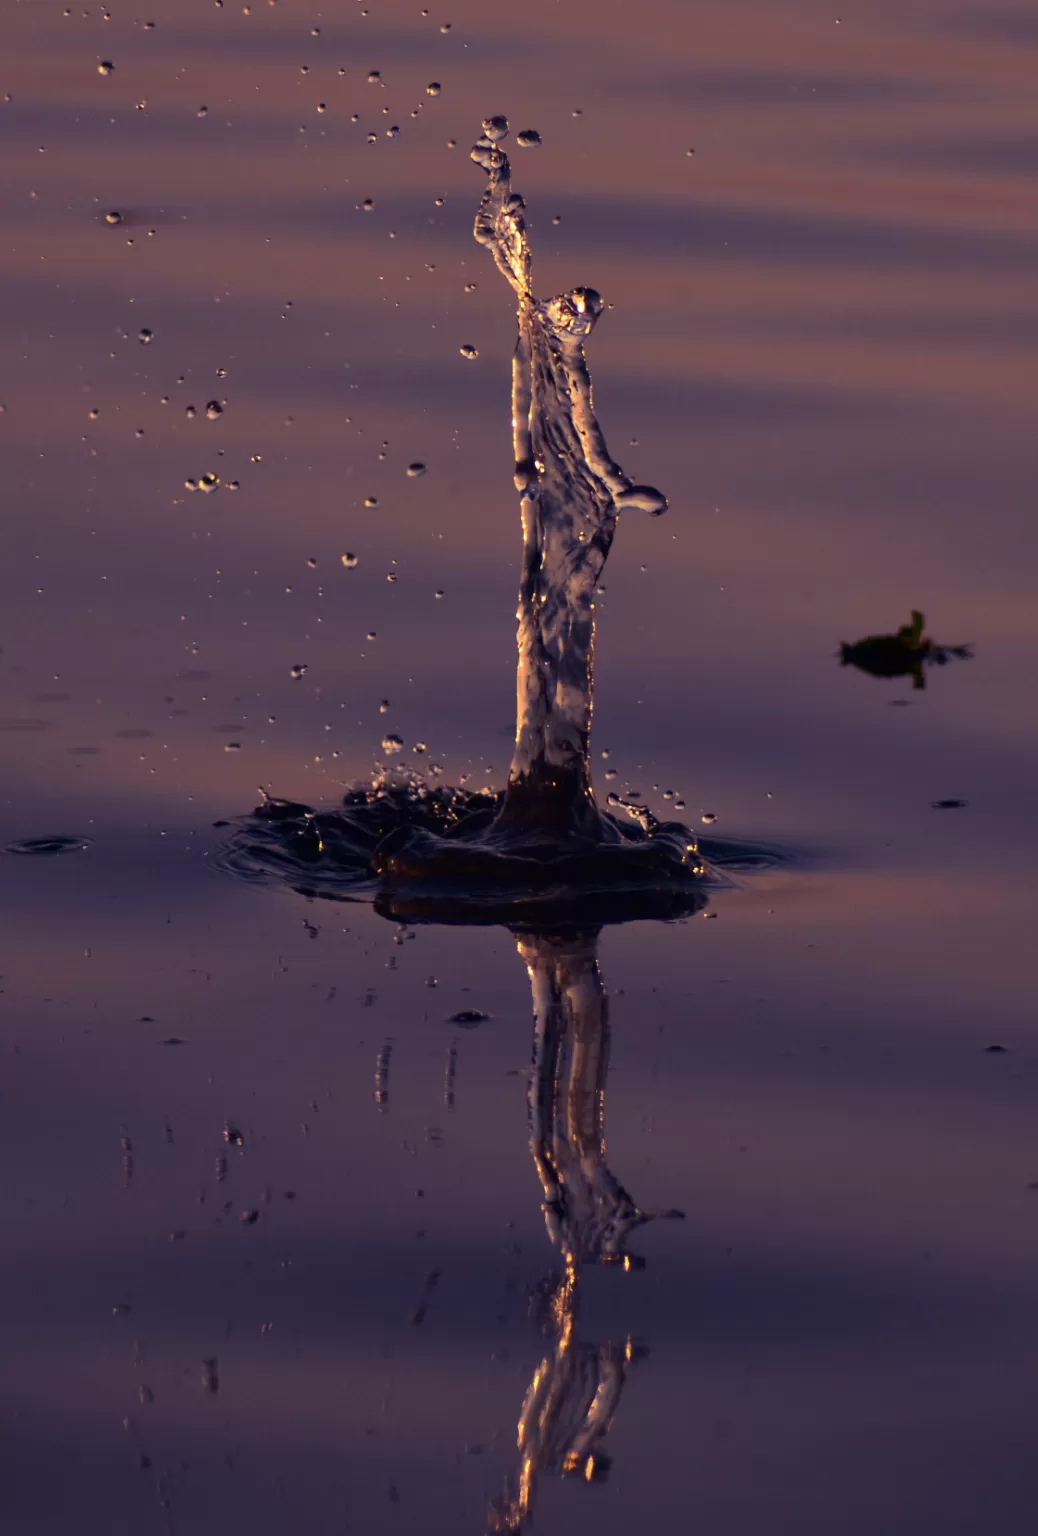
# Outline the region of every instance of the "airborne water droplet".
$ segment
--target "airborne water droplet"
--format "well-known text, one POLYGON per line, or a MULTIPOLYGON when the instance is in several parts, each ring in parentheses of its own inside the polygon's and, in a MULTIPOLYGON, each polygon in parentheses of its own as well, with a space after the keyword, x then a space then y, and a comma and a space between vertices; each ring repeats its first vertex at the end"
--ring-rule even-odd
POLYGON ((434 81, 428 84, 426 88, 427 94, 434 97, 439 95, 442 88, 440 82, 434 81))
POLYGON ((521 147, 536 147, 541 145, 542 141, 540 133, 532 129, 520 131, 517 136, 516 143, 521 147))
POLYGON ((376 497, 372 496, 364 497, 364 507, 370 509, 377 507, 378 501, 376 497))
POLYGON ((348 569, 355 569, 359 563, 358 557, 350 551, 341 555, 341 561, 344 567, 348 569))
POLYGON ((409 478, 418 478, 425 474, 426 468, 424 463, 415 461, 408 466, 406 473, 409 478))
POLYGON ((141 344, 145 345, 150 344, 153 339, 153 333, 151 329, 147 328, 142 328, 138 334, 138 338, 141 344))
POLYGON ((483 120, 482 126, 486 138, 493 143, 497 143, 509 134, 509 120, 501 114, 483 120))
POLYGON ((123 215, 117 210, 110 210, 105 215, 105 222, 110 225, 118 225, 122 223, 123 219, 123 215))
POLYGON ((222 414, 223 408, 218 400, 211 400, 206 407, 206 413, 209 420, 217 420, 222 414))
POLYGON ((465 344, 460 347, 460 354, 467 359, 474 359, 478 357, 478 350, 473 344, 465 344))
POLYGON ((290 674, 293 679, 298 680, 304 676, 307 670, 307 664, 296 664, 292 666, 290 674))
POLYGON ((404 744, 402 738, 398 735, 394 733, 390 733, 383 737, 381 744, 382 750, 388 754, 394 754, 400 752, 403 748, 404 744))
POLYGON ((110 75, 114 70, 114 64, 108 60, 104 60, 99 63, 97 67, 98 73, 104 76, 110 75))

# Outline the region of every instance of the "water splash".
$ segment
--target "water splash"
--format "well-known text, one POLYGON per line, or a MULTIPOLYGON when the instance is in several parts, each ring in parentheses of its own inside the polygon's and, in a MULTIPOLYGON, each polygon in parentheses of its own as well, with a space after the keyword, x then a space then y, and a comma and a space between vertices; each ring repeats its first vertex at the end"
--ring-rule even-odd
POLYGON ((393 774, 350 791, 340 812, 325 815, 285 801, 268 801, 238 830, 226 862, 238 874, 291 878, 302 888, 351 899, 375 894, 385 910, 441 920, 510 920, 532 905, 545 920, 576 904, 588 922, 586 902, 594 900, 597 921, 636 915, 672 916, 697 906, 693 893, 708 873, 694 836, 680 821, 660 821, 643 805, 624 806, 620 816, 598 808, 591 782, 589 748, 592 715, 595 594, 622 512, 664 513, 667 499, 653 487, 635 483, 610 456, 594 410, 584 346, 604 307, 598 292, 585 286, 543 301, 534 296, 523 199, 512 190, 509 159, 500 145, 510 129, 505 117, 487 118, 471 156, 488 177, 473 229, 516 294, 518 335, 511 374, 515 485, 519 492, 524 543, 518 605, 517 729, 511 767, 503 793, 473 795, 393 774))

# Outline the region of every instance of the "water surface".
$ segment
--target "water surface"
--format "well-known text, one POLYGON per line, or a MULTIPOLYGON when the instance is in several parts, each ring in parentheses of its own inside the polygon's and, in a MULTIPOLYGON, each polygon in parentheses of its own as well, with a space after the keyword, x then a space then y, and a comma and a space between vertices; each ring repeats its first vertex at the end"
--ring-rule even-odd
POLYGON ((312 901, 215 872, 229 820, 267 791, 330 808, 399 734, 408 764, 499 787, 512 754, 517 541, 509 418, 513 317, 499 278, 472 239, 472 125, 499 110, 544 141, 514 154, 545 294, 593 283, 609 304, 592 342, 597 412, 624 469, 667 489, 666 519, 623 518, 598 602, 595 789, 630 791, 712 835, 785 849, 787 863, 741 877, 686 922, 606 928, 596 952, 610 1011, 606 1165, 641 1210, 685 1212, 632 1233, 645 1267, 585 1266, 579 1339, 633 1352, 608 1435, 606 1480, 539 1475, 533 1528, 550 1534, 658 1529, 959 1536, 1032 1531, 1038 1414, 1032 965, 1036 652, 1033 393, 1037 30, 1023 5, 876 4, 860 15, 807 3, 476 6, 194 5, 159 0, 141 15, 112 4, 7 6, 0 30, 0 442, 4 456, 0 845, 67 838, 62 850, 3 853, 5 1509, 12 1532, 396 1531, 479 1531, 517 1469, 516 1427, 534 1374, 553 1349, 540 1307, 565 1272, 529 1147, 530 988, 510 932, 393 926, 364 906, 312 901), (926 687, 840 665, 840 647, 908 624, 916 609, 939 644, 971 646, 973 659, 926 671, 926 687))

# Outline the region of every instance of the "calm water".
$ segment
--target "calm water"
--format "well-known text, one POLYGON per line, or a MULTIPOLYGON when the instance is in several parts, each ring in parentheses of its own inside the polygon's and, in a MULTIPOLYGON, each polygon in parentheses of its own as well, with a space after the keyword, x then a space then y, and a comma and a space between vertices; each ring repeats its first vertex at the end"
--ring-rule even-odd
MULTIPOLYGON (((593 1013, 598 975, 608 1003, 610 1057, 579 1083, 606 1122, 608 1163, 587 1153, 580 1175, 648 1212, 684 1211, 629 1232, 645 1268, 587 1264, 572 1339, 578 1386, 605 1381, 607 1478, 564 1477, 546 1444, 532 1527, 551 1536, 652 1529, 807 1536, 1022 1536, 1033 1531, 1038 1469, 1038 1042, 1033 1021, 1036 704, 1034 351, 1038 332, 1038 25, 1025 5, 916 0, 854 8, 692 0, 480 6, 157 0, 147 10, 7 0, 0 31, 0 427, 6 536, 0 576, 0 845, 63 836, 84 847, 2 855, 4 1529, 17 1533, 413 1532, 482 1533, 519 1484, 516 1430, 533 1379, 556 1381, 566 1263, 531 1149, 531 964, 552 997, 566 988, 504 928, 396 927, 370 910, 234 881, 218 868, 230 820, 268 791, 329 808, 398 734, 408 764, 500 785, 512 754, 517 525, 508 409, 513 305, 470 230, 482 179, 467 156, 480 117, 501 111, 544 143, 513 151, 544 294, 591 282, 610 305, 590 345, 599 417, 626 472, 667 490, 667 518, 623 517, 600 599, 594 746, 598 794, 635 789, 662 815, 671 789, 703 832, 783 849, 784 864, 737 878, 687 922, 608 927, 572 983, 593 1013), (917 609, 937 643, 972 646, 973 659, 923 669, 926 689, 839 665, 839 644, 898 630, 917 609)), ((581 1130, 552 1123, 558 1160, 581 1130)))

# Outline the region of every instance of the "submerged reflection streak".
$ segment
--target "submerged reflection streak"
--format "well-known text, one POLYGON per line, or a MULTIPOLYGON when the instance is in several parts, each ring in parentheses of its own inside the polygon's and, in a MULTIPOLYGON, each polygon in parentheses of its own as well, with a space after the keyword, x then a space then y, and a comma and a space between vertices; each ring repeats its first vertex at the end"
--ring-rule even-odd
POLYGON ((488 1532, 518 1532, 532 1522, 537 1481, 539 1475, 577 1476, 590 1483, 607 1476, 611 1458, 603 1448, 633 1363, 647 1352, 629 1336, 596 1343, 582 1340, 579 1331, 583 1271, 586 1265, 605 1264, 632 1270, 643 1263, 627 1249, 631 1233, 656 1215, 681 1217, 681 1211, 648 1212, 641 1208, 606 1163, 605 1099, 610 1043, 608 1004, 597 958, 598 929, 565 933, 515 931, 519 953, 528 967, 533 999, 534 1043, 528 1107, 530 1149, 544 1195, 542 1206, 548 1234, 562 1257, 562 1276, 542 1284, 539 1311, 550 1348, 534 1374, 520 1413, 518 1428, 519 1467, 501 1497, 491 1504, 488 1532))

